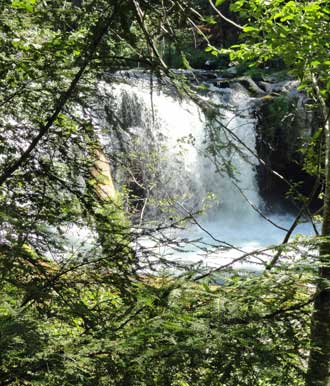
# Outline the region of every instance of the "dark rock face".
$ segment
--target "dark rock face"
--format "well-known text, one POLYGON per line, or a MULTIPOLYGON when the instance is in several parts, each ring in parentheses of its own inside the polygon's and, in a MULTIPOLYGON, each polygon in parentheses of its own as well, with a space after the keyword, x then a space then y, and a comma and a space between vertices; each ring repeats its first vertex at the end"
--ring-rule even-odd
MULTIPOLYGON (((308 100, 303 94, 299 94, 292 88, 287 89, 285 84, 282 85, 278 84, 272 88, 278 95, 264 98, 256 111, 258 124, 257 125, 257 150, 258 154, 266 163, 272 169, 279 173, 288 181, 295 186, 299 193, 307 196, 311 193, 315 180, 315 176, 312 176, 305 171, 304 164, 304 158, 301 148, 307 145, 310 141, 312 134, 318 129, 319 125, 317 114, 308 111, 308 100)), ((274 209, 274 202, 279 203, 280 206, 293 207, 296 200, 295 194, 290 195, 288 184, 271 173, 269 168, 263 166, 259 166, 258 171, 258 178, 260 193, 270 210, 274 209)), ((312 209, 316 209, 320 206, 320 202, 315 198, 312 202, 312 209)))

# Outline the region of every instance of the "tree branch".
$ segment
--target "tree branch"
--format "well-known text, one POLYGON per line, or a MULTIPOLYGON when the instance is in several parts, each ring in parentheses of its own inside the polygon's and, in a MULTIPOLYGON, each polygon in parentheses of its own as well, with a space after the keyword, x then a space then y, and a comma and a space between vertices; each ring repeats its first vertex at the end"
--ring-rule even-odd
POLYGON ((78 60, 82 60, 79 71, 77 72, 68 88, 60 97, 57 103, 54 111, 45 124, 41 126, 38 133, 34 138, 28 147, 17 160, 14 161, 0 176, 0 186, 2 185, 26 162, 41 140, 47 133, 68 101, 72 96, 78 83, 83 75, 87 67, 91 61, 102 39, 107 32, 111 20, 116 13, 116 5, 110 15, 107 17, 101 17, 95 28, 91 42, 86 52, 81 55, 78 60))
POLYGON ((220 12, 220 10, 216 7, 212 1, 213 0, 209 0, 209 2, 211 6, 216 12, 220 17, 221 18, 230 24, 241 30, 243 30, 243 26, 242 26, 238 24, 232 20, 228 18, 220 12))

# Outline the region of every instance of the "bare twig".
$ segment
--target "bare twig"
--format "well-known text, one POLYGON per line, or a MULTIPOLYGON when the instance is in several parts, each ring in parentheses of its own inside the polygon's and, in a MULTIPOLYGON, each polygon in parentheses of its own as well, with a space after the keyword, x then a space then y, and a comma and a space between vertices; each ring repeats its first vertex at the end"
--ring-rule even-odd
POLYGON ((198 227, 199 228, 204 232, 214 241, 216 241, 216 242, 226 246, 227 247, 238 251, 244 253, 244 251, 243 250, 238 248, 235 246, 234 245, 222 240, 220 240, 215 237, 204 227, 200 224, 194 215, 181 204, 179 202, 175 202, 175 205, 179 206, 193 221, 198 227))
MULTIPOLYGON (((299 221, 306 209, 310 204, 314 198, 314 197, 319 185, 319 179, 316 180, 309 198, 301 208, 295 218, 292 224, 284 238, 282 242, 282 245, 287 243, 289 240, 294 230, 297 226, 299 223, 299 221)), ((276 254, 271 261, 266 267, 267 271, 273 268, 274 267, 281 256, 282 253, 281 248, 276 254)))
POLYGON ((232 20, 228 18, 224 15, 220 11, 215 5, 212 0, 209 0, 209 2, 211 6, 221 18, 232 25, 241 30, 243 30, 243 26, 242 26, 238 24, 232 20))
POLYGON ((233 181, 231 181, 233 184, 238 190, 243 197, 253 209, 255 211, 262 217, 267 221, 277 228, 286 232, 289 230, 283 227, 282 227, 274 222, 268 217, 264 214, 262 212, 255 204, 253 204, 245 194, 243 190, 240 188, 238 184, 233 181))

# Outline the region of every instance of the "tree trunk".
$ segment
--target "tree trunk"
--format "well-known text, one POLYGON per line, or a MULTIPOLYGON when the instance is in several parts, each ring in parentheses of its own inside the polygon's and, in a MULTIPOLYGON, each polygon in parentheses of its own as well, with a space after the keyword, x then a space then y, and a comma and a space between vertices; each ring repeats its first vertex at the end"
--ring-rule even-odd
POLYGON ((116 201, 116 191, 112 179, 109 161, 101 148, 100 148, 95 151, 95 155, 96 159, 94 164, 91 170, 91 174, 94 181, 94 188, 96 193, 101 201, 116 201))
POLYGON ((312 316, 311 333, 311 345, 306 382, 306 386, 330 386, 330 284, 330 196, 330 121, 325 103, 323 103, 323 114, 325 118, 325 124, 324 128, 326 148, 325 161, 325 175, 324 207, 322 233, 324 239, 320 247, 320 261, 319 276, 316 291, 316 296, 314 304, 314 311, 312 316))

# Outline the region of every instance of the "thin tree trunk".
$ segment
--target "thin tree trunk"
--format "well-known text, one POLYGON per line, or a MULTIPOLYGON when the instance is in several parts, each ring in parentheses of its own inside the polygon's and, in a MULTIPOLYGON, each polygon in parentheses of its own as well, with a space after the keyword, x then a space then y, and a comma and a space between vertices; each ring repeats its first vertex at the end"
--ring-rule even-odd
POLYGON ((95 191, 101 201, 116 201, 116 191, 112 179, 109 161, 101 148, 100 148, 95 151, 95 155, 96 159, 91 171, 92 178, 93 178, 95 183, 94 186, 95 191))
POLYGON ((316 291, 316 296, 314 304, 314 311, 312 316, 311 335, 311 345, 306 382, 306 386, 330 386, 330 128, 329 111, 322 97, 321 104, 325 121, 324 131, 325 135, 326 152, 325 157, 325 175, 324 207, 322 233, 324 239, 320 247, 320 261, 319 276, 316 291))

